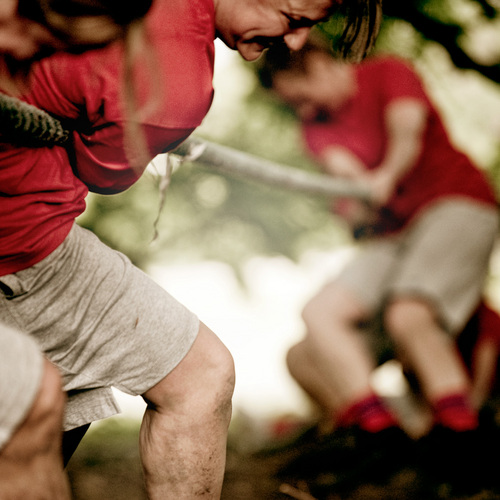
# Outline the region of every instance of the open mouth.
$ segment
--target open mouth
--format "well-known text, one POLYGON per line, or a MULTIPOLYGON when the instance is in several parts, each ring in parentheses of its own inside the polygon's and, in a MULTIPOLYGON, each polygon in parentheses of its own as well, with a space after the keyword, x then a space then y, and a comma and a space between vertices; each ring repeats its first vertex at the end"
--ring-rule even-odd
POLYGON ((274 45, 279 44, 283 44, 284 40, 282 36, 276 37, 257 36, 247 40, 243 41, 244 44, 256 44, 261 46, 263 50, 269 48, 274 45))

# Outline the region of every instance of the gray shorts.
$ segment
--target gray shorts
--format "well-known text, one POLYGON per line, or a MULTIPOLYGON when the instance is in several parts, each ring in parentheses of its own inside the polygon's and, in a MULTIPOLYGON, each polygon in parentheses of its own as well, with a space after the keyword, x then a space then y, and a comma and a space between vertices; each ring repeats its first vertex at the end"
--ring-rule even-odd
POLYGON ((498 230, 498 215, 496 209, 461 198, 449 198, 430 206, 402 232, 395 236, 381 238, 368 242, 342 272, 335 282, 348 289, 356 295, 364 306, 375 315, 381 311, 386 301, 395 296, 414 296, 424 299, 432 304, 444 329, 453 334, 458 333, 465 325, 481 298, 491 254, 498 230))
POLYGON ((112 393, 111 386, 131 395, 143 394, 166 376, 185 356, 196 338, 199 328, 198 318, 130 262, 126 256, 109 248, 90 232, 75 225, 66 239, 51 255, 32 267, 0 278, 4 294, 0 294, 0 321, 14 326, 32 336, 45 354, 60 369, 64 387, 69 396, 65 421, 66 430, 115 414, 120 411, 112 393))
POLYGON ((41 382, 43 369, 43 357, 37 345, 30 337, 0 323, 0 450, 8 441, 26 417, 34 401, 41 382))

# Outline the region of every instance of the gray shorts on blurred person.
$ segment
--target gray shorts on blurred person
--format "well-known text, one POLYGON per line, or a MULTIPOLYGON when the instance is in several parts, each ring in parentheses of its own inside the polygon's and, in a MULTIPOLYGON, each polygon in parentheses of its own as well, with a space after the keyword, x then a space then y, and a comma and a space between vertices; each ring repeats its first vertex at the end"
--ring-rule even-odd
POLYGON ((361 247, 360 251, 348 264, 333 283, 349 289, 375 316, 382 311, 384 304, 393 297, 418 297, 432 304, 444 329, 453 335, 459 334, 481 299, 493 247, 498 231, 498 215, 496 209, 462 198, 447 198, 428 207, 401 232, 394 236, 387 236, 369 241, 361 247))

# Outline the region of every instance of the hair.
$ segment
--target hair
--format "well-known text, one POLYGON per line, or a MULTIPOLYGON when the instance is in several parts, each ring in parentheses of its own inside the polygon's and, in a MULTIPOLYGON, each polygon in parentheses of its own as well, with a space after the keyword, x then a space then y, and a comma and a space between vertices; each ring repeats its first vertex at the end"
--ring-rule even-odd
POLYGON ((371 49, 374 44, 378 34, 382 20, 382 0, 341 0, 340 7, 340 13, 344 19, 344 29, 339 41, 338 53, 343 58, 352 61, 359 61, 363 59, 371 49))
POLYGON ((125 34, 134 22, 143 18, 152 5, 152 0, 133 0, 129 1, 117 0, 18 0, 18 11, 19 15, 43 25, 57 37, 71 45, 83 45, 88 38, 96 39, 96 44, 102 43, 125 34))
POLYGON ((340 9, 336 15, 343 20, 343 31, 336 41, 332 43, 332 36, 327 29, 315 28, 309 37, 305 45, 298 51, 291 51, 284 42, 278 42, 270 47, 257 63, 257 74, 262 85, 266 88, 272 88, 275 75, 279 72, 295 72, 299 74, 307 74, 307 62, 310 54, 316 52, 327 54, 332 57, 352 62, 357 62, 363 59, 373 47, 378 34, 382 18, 381 5, 381 0, 343 0, 340 5, 340 9))

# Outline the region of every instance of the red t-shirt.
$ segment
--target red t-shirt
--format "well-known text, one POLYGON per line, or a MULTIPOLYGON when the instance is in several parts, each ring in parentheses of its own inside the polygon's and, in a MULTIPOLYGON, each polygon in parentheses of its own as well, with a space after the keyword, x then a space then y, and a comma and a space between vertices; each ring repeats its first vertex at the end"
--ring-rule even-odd
MULTIPOLYGON (((87 189, 104 193, 114 193, 126 189, 136 181, 140 173, 130 167, 124 149, 124 107, 122 99, 122 77, 123 47, 116 43, 108 47, 79 55, 60 54, 43 61, 34 69, 32 86, 25 100, 59 117, 72 120, 72 126, 76 128, 74 157, 70 160, 65 149, 60 147, 29 149, 0 144, 0 276, 24 269, 43 259, 62 243, 77 216, 84 211, 87 189)), ((139 117, 147 138, 151 158, 177 146, 200 124, 210 107, 213 96, 212 86, 215 36, 214 6, 212 0, 156 0, 147 18, 147 32, 151 45, 156 52, 153 68, 141 60, 134 64, 135 86, 139 103, 146 103, 151 93, 151 82, 154 78, 160 86, 161 103, 152 111, 141 111, 139 117)))
POLYGON ((408 64, 393 57, 377 57, 354 67, 358 89, 355 97, 326 122, 307 122, 302 125, 307 146, 313 155, 318 155, 330 145, 340 145, 355 153, 369 169, 376 169, 384 157, 387 141, 386 128, 384 124, 385 109, 396 99, 409 97, 418 99, 428 108, 428 119, 423 138, 422 152, 416 164, 400 181, 392 198, 380 211, 382 233, 398 230, 411 220, 423 207, 441 197, 452 196, 462 196, 491 205, 495 205, 495 196, 483 173, 474 166, 469 158, 452 145, 440 117, 424 91, 421 81, 408 64))

